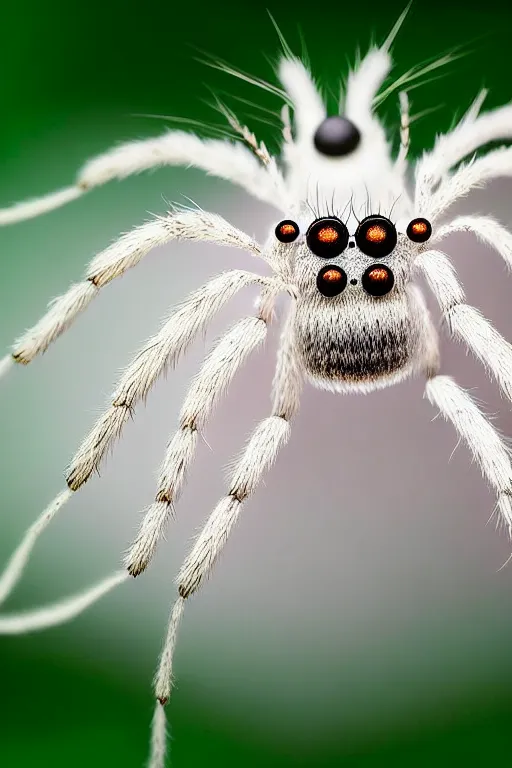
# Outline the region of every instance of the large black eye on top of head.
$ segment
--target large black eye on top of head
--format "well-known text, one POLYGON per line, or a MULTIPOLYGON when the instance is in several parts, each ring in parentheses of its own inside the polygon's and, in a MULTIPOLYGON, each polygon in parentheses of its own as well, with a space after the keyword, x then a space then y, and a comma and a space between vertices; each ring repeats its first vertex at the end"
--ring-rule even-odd
POLYGON ((340 116, 334 116, 324 119, 317 129, 314 136, 314 144, 317 150, 322 154, 334 157, 343 156, 349 154, 355 150, 360 143, 361 135, 358 129, 351 121, 344 117, 340 116))
POLYGON ((356 232, 355 237, 357 245, 362 252, 367 255, 374 258, 381 258, 389 255, 393 250, 397 243, 397 235, 396 228, 390 220, 384 217, 377 215, 373 215, 367 217, 361 221, 356 232))
POLYGON ((308 248, 317 256, 324 258, 333 258, 340 255, 345 249, 348 243, 349 235, 346 225, 340 220, 334 217, 325 217, 315 220, 309 227, 306 234, 306 240, 308 248))

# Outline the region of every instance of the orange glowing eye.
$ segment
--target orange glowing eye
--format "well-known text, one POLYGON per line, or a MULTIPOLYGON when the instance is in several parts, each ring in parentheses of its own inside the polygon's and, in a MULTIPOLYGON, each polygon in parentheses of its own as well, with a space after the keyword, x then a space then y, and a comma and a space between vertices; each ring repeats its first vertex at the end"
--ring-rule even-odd
POLYGON ((397 232, 393 223, 388 219, 380 215, 370 215, 364 219, 359 225, 355 234, 355 240, 358 247, 364 254, 373 258, 380 258, 388 256, 392 253, 397 243, 397 232))
POLYGON ((341 272, 335 269, 329 269, 323 273, 323 280, 330 282, 338 282, 342 280, 343 276, 341 272))
POLYGON ((378 298, 383 296, 390 292, 394 284, 394 276, 390 268, 384 265, 378 264, 367 269, 362 277, 362 284, 364 289, 370 296, 378 298))
POLYGON ((332 227, 326 227, 321 229, 317 234, 317 238, 320 242, 329 244, 334 243, 339 239, 339 233, 332 227))
POLYGON ((368 277, 371 281, 376 282, 380 282, 388 280, 388 271, 382 268, 374 268, 368 273, 368 277))
POLYGON ((320 270, 317 276, 317 288, 322 295, 328 298, 333 298, 343 292, 347 284, 347 275, 342 269, 333 265, 329 265, 320 270))
POLYGON ((275 232, 276 238, 283 243, 288 243, 292 242, 296 240, 299 234, 299 227, 294 221, 290 220, 281 221, 276 227, 275 232))
POLYGON ((323 217, 314 221, 307 230, 306 237, 306 242, 310 251, 317 256, 323 258, 334 258, 340 255, 344 251, 347 246, 349 238, 348 230, 345 224, 335 216, 323 217))
POLYGON ((408 226, 406 231, 407 235, 412 242, 422 243, 427 241, 431 237, 432 231, 432 227, 429 221, 424 218, 418 218, 411 221, 408 226))
POLYGON ((368 228, 365 235, 366 239, 367 240, 372 243, 380 244, 387 238, 387 233, 383 226, 377 225, 373 225, 368 228))

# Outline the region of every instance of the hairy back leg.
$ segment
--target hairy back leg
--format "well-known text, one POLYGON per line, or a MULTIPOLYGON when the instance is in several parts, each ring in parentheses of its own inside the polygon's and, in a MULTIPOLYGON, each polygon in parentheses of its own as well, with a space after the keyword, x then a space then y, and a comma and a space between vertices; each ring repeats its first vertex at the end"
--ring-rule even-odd
POLYGON ((15 362, 27 365, 38 355, 44 353, 53 342, 72 325, 75 320, 88 306, 103 287, 135 266, 154 248, 175 240, 201 241, 239 248, 265 258, 258 244, 252 239, 217 215, 201 211, 174 211, 165 216, 157 217, 125 234, 92 259, 81 282, 72 285, 67 292, 50 303, 48 312, 13 345, 12 358, 15 362))
POLYGON ((156 335, 145 346, 127 369, 114 394, 112 406, 97 422, 80 447, 71 464, 67 478, 68 488, 58 494, 27 532, 0 577, 0 593, 6 598, 20 578, 36 541, 57 513, 78 489, 86 482, 102 460, 107 450, 120 434, 135 404, 149 393, 150 389, 167 366, 176 362, 198 333, 205 328, 219 309, 244 286, 253 283, 259 283, 265 286, 275 285, 280 282, 273 278, 265 278, 246 272, 235 270, 218 276, 190 296, 171 316, 156 335))
POLYGON ((512 476, 511 453, 504 439, 480 410, 468 393, 464 390, 449 376, 435 375, 427 381, 425 393, 430 402, 437 407, 444 418, 452 423, 458 434, 470 449, 484 476, 497 495, 497 504, 500 514, 500 521, 504 524, 512 537, 512 476))
POLYGON ((234 470, 227 495, 221 499, 196 540, 191 552, 186 558, 177 577, 179 595, 171 611, 167 633, 154 683, 157 702, 152 727, 150 768, 163 768, 165 752, 165 720, 163 709, 171 694, 173 657, 179 625, 183 614, 185 602, 204 582, 221 552, 238 517, 243 504, 256 488, 266 469, 274 462, 280 448, 288 440, 290 432, 290 421, 298 409, 302 384, 302 374, 294 348, 292 332, 294 305, 284 326, 274 382, 272 415, 260 423, 253 433, 246 448, 234 470))
POLYGON ((286 197, 283 178, 273 158, 268 166, 263 165, 249 149, 239 143, 216 139, 202 139, 191 133, 180 131, 169 131, 160 137, 124 143, 88 161, 78 174, 76 182, 71 186, 45 196, 22 202, 0 210, 0 226, 14 223, 44 214, 78 198, 90 190, 115 179, 122 179, 149 169, 165 166, 192 166, 241 186, 251 195, 282 210, 286 209, 286 197))
POLYGON ((198 432, 204 428, 219 398, 226 390, 237 372, 251 352, 263 343, 267 334, 267 328, 272 316, 276 290, 267 289, 262 293, 257 316, 244 318, 233 326, 218 342, 207 357, 188 391, 181 410, 179 427, 169 444, 160 470, 155 500, 145 513, 137 536, 126 555, 125 564, 130 574, 136 576, 143 572, 149 563, 162 536, 169 516, 179 497, 196 450, 198 432))

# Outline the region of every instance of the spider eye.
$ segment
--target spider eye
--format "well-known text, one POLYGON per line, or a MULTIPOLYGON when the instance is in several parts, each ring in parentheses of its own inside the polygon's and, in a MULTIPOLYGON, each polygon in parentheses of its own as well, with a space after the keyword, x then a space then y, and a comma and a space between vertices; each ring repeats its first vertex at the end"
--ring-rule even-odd
POLYGON ((363 275, 362 280, 362 284, 365 291, 370 295, 376 297, 380 297, 385 295, 390 292, 394 284, 394 276, 391 270, 385 265, 378 264, 370 266, 363 275))
POLYGON ((432 231, 432 227, 429 221, 424 218, 416 218, 410 222, 407 228, 406 233, 410 240, 414 242, 421 243, 426 241, 431 237, 432 231))
POLYGON ((360 142, 361 135, 358 129, 351 121, 344 117, 340 116, 334 116, 324 119, 317 129, 314 136, 314 144, 317 150, 322 154, 329 156, 341 156, 349 154, 354 151, 360 142))
POLYGON ((362 221, 359 225, 355 235, 356 242, 360 250, 365 254, 374 258, 387 256, 392 252, 396 245, 397 241, 397 235, 396 228, 390 220, 381 216, 369 216, 362 221))
POLYGON ((280 242, 286 243, 293 242, 298 237, 299 233, 299 227, 294 221, 290 220, 284 220, 277 225, 275 229, 275 234, 277 238, 280 242))
POLYGON ((323 258, 332 258, 340 255, 346 247, 348 243, 349 235, 346 225, 338 219, 333 217, 326 217, 317 220, 312 223, 307 231, 306 238, 308 248, 316 255, 323 258))
POLYGON ((325 297, 333 297, 341 293, 347 285, 347 275, 339 266, 329 265, 320 270, 317 276, 317 288, 325 297))

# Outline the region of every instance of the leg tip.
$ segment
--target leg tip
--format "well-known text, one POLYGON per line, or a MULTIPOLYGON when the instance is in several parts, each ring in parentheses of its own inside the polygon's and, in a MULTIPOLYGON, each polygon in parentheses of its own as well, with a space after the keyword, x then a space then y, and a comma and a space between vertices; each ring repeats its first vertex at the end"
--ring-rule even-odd
POLYGON ((140 565, 134 565, 136 564, 128 566, 127 565, 127 570, 130 576, 131 576, 135 578, 140 575, 145 571, 146 567, 144 564, 144 566, 140 565))
POLYGON ((11 357, 13 362, 19 364, 23 365, 27 365, 29 364, 31 360, 26 358, 23 353, 24 352, 14 352, 9 356, 11 357))
POLYGON ((146 569, 149 563, 148 559, 143 559, 139 557, 131 557, 129 552, 124 561, 124 565, 130 576, 135 578, 143 573, 146 569))
POLYGON ((84 475, 78 476, 75 470, 71 470, 68 474, 66 478, 66 482, 69 489, 74 492, 78 491, 85 483, 89 478, 91 473, 85 476, 84 475))

